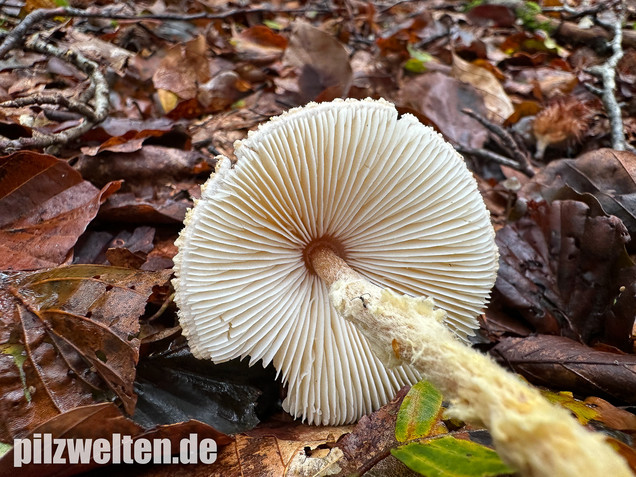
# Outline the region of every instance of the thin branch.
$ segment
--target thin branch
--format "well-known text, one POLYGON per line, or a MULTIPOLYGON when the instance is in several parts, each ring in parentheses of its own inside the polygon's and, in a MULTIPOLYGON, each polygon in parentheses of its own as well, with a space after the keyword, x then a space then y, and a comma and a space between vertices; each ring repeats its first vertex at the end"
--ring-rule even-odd
POLYGON ((502 164, 511 167, 524 173, 529 177, 534 176, 534 172, 531 166, 527 155, 519 147, 518 143, 506 129, 489 121, 470 109, 464 109, 461 111, 476 120, 494 134, 501 142, 502 147, 514 158, 510 159, 490 151, 481 149, 463 148, 466 153, 502 164))
POLYGON ((600 78, 602 82, 601 97, 603 104, 610 121, 612 144, 612 148, 616 150, 628 150, 636 152, 632 146, 627 143, 624 132, 621 110, 615 95, 616 81, 616 68, 619 61, 623 57, 622 40, 623 31, 622 27, 625 17, 621 4, 617 8, 617 18, 613 25, 613 31, 614 35, 610 43, 612 54, 603 64, 591 67, 587 69, 588 72, 600 78))
POLYGON ((518 162, 496 153, 485 149, 469 148, 458 144, 454 146, 457 151, 464 155, 469 155, 510 167, 521 172, 522 172, 530 177, 534 176, 534 171, 523 168, 518 162))
MULTIPOLYGON (((64 49, 51 45, 40 39, 40 34, 37 33, 27 38, 23 46, 28 50, 34 51, 58 58, 73 65, 88 77, 92 94, 90 98, 85 98, 87 103, 92 101, 92 106, 81 105, 77 102, 61 96, 45 95, 40 96, 44 104, 50 104, 53 99, 67 104, 70 109, 83 114, 85 120, 77 126, 52 134, 44 134, 34 131, 32 137, 23 137, 12 140, 0 137, 0 150, 7 151, 29 148, 44 148, 56 144, 64 144, 80 136, 92 128, 94 124, 101 122, 105 119, 108 111, 108 99, 109 89, 105 78, 99 69, 97 63, 93 62, 74 50, 64 49)), ((22 98, 11 102, 15 104, 29 103, 29 99, 22 98)))
POLYGON ((0 103, 0 108, 4 107, 9 108, 16 108, 33 105, 48 104, 56 105, 64 107, 71 111, 78 113, 94 122, 98 121, 94 111, 87 105, 67 97, 60 93, 54 94, 34 94, 30 96, 18 98, 0 103))

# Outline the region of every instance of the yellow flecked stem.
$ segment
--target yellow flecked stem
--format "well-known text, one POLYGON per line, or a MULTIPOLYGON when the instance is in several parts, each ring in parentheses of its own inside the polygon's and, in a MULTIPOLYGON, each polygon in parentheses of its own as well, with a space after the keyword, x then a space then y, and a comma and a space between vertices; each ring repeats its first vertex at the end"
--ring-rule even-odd
POLYGON ((413 365, 452 402, 450 414, 468 422, 484 424, 491 432, 496 448, 503 460, 527 477, 596 477, 606 475, 614 477, 633 477, 624 459, 615 452, 600 434, 589 431, 583 427, 565 410, 546 401, 538 391, 499 366, 490 358, 461 343, 443 323, 445 312, 435 308, 432 299, 406 297, 376 286, 344 271, 330 287, 330 300, 342 317, 353 323, 367 338, 375 354, 389 367, 405 362, 413 365))

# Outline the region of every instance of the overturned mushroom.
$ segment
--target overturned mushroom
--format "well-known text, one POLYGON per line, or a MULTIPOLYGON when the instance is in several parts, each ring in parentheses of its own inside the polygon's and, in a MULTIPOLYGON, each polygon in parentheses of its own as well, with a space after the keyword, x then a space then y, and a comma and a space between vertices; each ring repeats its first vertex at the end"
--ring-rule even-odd
POLYGON ((297 108, 263 125, 236 147, 237 165, 230 170, 228 160, 221 160, 220 168, 205 187, 201 200, 189 215, 179 242, 176 284, 181 323, 194 355, 219 362, 250 355, 250 364, 261 359, 264 365, 272 362, 289 387, 284 409, 315 424, 340 424, 352 422, 389 401, 401 386, 418 381, 420 374, 407 365, 387 370, 371 352, 368 344, 355 327, 340 318, 328 298, 328 287, 314 271, 328 250, 373 283, 414 296, 429 295, 448 312, 447 323, 461 337, 471 336, 478 315, 494 282, 498 258, 488 215, 473 178, 456 152, 438 134, 408 115, 398 120, 394 107, 385 101, 357 101, 349 100, 297 108))
POLYGON ((273 363, 289 387, 284 409, 315 424, 349 423, 387 402, 397 389, 424 376, 440 388, 455 405, 450 409, 461 419, 486 423, 503 458, 527 476, 597 476, 609 471, 614 477, 632 475, 623 460, 596 434, 586 431, 564 410, 547 403, 537 391, 497 366, 492 360, 463 344, 476 324, 475 317, 485 303, 496 274, 497 252, 489 217, 472 177, 457 153, 434 132, 407 114, 398 120, 396 110, 386 101, 337 101, 295 109, 262 126, 236 147, 237 165, 232 169, 228 160, 221 157, 216 173, 204 187, 202 198, 188 215, 175 260, 175 284, 181 324, 194 355, 219 362, 241 356, 273 363))

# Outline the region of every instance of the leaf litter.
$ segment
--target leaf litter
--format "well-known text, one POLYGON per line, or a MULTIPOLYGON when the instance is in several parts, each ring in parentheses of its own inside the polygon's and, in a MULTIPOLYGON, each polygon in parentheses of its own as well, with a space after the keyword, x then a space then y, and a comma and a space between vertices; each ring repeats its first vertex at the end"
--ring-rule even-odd
MULTIPOLYGON (((0 158, 0 291, 0 380, 3 442, 44 429, 93 423, 92 436, 127 429, 139 436, 157 426, 176 436, 189 425, 216 438, 222 447, 216 465, 187 467, 195 475, 299 475, 324 467, 338 475, 361 470, 411 472, 394 458, 396 417, 405 389, 393 402, 352 427, 316 429, 288 420, 277 406, 284 394, 272 377, 232 362, 227 369, 204 362, 195 367, 183 344, 167 282, 176 250, 173 244, 186 211, 200 195, 199 186, 210 173, 220 152, 232 158, 233 142, 270 117, 298 104, 341 97, 384 97, 433 127, 464 151, 492 214, 501 255, 500 275, 484 318, 479 346, 534 383, 575 395, 558 400, 577 412, 597 406, 586 424, 621 438, 633 433, 634 312, 636 305, 634 153, 610 149, 610 115, 586 85, 602 86, 586 70, 605 61, 602 39, 611 37, 602 27, 582 28, 564 15, 483 2, 454 2, 335 3, 327 10, 322 4, 287 2, 228 11, 225 2, 186 3, 188 13, 213 12, 219 18, 191 20, 134 20, 139 13, 183 15, 170 4, 141 2, 127 8, 130 20, 75 19, 63 24, 51 19, 57 45, 82 51, 109 76, 109 117, 77 139, 46 150, 22 150, 0 158), (478 152, 508 155, 506 143, 490 123, 508 130, 536 173, 532 179, 478 152), (112 418, 113 428, 100 429, 92 415, 112 418), (486 124, 463 112, 467 108, 486 120, 486 124), (212 427, 234 435, 231 439, 215 433, 212 427)), ((86 77, 64 59, 17 49, 0 58, 0 96, 6 101, 46 94, 82 98, 86 77)), ((0 135, 12 140, 61 133, 83 122, 82 114, 57 102, 0 108, 0 135)), ((616 68, 617 96, 624 106, 623 120, 627 143, 636 139, 633 78, 634 34, 624 28, 624 56, 616 68)), ((488 441, 485 431, 437 419, 433 427, 488 441)), ((171 475, 178 466, 150 467, 140 473, 171 475)), ((636 461, 632 446, 616 444, 627 458, 636 461)), ((634 12, 627 12, 626 26, 634 24, 634 12)), ((69 467, 54 472, 76 472, 69 467)))

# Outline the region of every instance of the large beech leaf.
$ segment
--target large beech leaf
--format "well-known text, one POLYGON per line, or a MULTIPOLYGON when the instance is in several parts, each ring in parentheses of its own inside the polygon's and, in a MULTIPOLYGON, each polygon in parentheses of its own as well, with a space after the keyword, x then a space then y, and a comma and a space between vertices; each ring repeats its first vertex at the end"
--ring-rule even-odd
POLYGON ((493 297, 493 306, 501 306, 510 313, 520 316, 540 333, 562 335, 584 343, 606 341, 625 350, 629 347, 628 339, 634 319, 633 305, 636 294, 636 284, 633 279, 634 268, 626 254, 624 245, 629 238, 626 228, 619 219, 613 216, 595 216, 584 202, 567 200, 551 202, 529 203, 527 214, 516 222, 507 225, 497 232, 496 239, 500 253, 500 267, 493 297))
POLYGON ((89 265, 78 265, 34 272, 17 272, 11 275, 0 275, 0 394, 4 395, 0 403, 0 440, 6 441, 16 436, 21 436, 43 421, 77 406, 90 404, 100 399, 120 398, 127 413, 133 413, 136 399, 133 388, 139 345, 136 335, 139 330, 138 318, 144 311, 147 299, 154 285, 163 285, 168 278, 171 271, 149 272, 120 268, 89 265))
POLYGON ((391 453, 410 468, 428 477, 480 477, 495 476, 512 473, 515 471, 503 463, 495 451, 474 442, 455 438, 450 436, 432 440, 425 443, 414 442, 392 450, 391 453))
POLYGON ((560 390, 567 390, 587 396, 594 395, 632 404, 636 403, 636 356, 595 350, 567 338, 555 336, 539 335, 525 338, 504 338, 490 351, 494 356, 533 383, 553 388, 557 385, 560 390))
POLYGON ((298 69, 298 103, 305 103, 311 100, 324 101, 339 97, 346 97, 352 83, 352 70, 349 60, 349 54, 342 44, 332 35, 312 26, 306 22, 300 20, 293 22, 293 27, 288 46, 282 61, 298 69))
POLYGON ((399 92, 399 104, 404 107, 409 108, 423 116, 421 120, 431 123, 449 140, 465 147, 482 148, 488 139, 488 130, 476 120, 461 111, 465 108, 484 114, 485 110, 483 97, 479 93, 472 85, 465 83, 439 72, 430 72, 405 80, 399 92))
POLYGON ((400 442, 421 438, 428 436, 442 410, 442 395, 432 384, 426 381, 422 381, 412 386, 404 399, 397 416, 396 421, 396 439, 400 442))
POLYGON ((88 224, 96 215, 101 204, 120 187, 120 182, 109 182, 100 190, 87 181, 64 161, 48 155, 25 151, 0 158, 0 269, 23 270, 57 266, 68 260, 73 246, 88 224))
POLYGON ((582 155, 576 159, 564 159, 552 162, 538 173, 520 190, 520 195, 529 199, 544 198, 550 200, 566 185, 580 194, 588 193, 594 195, 607 214, 615 215, 621 219, 630 233, 632 240, 627 246, 636 251, 636 191, 636 154, 625 151, 618 151, 610 149, 598 149, 582 155))

